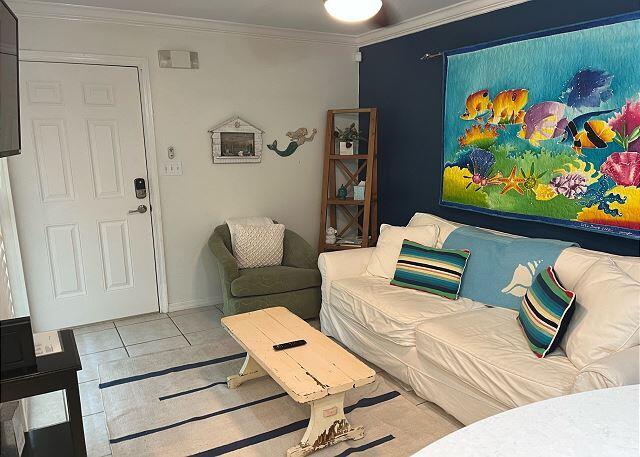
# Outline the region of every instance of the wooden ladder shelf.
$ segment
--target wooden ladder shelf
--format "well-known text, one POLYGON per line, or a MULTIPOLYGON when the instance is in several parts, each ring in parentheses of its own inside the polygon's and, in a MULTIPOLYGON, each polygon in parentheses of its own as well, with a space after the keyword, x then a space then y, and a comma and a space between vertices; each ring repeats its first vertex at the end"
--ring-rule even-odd
POLYGON ((328 110, 325 143, 325 149, 319 241, 318 251, 345 250, 375 245, 377 236, 377 108, 359 108, 357 109, 346 109, 328 110), (351 155, 341 155, 336 152, 337 140, 334 135, 336 128, 336 116, 355 116, 355 122, 362 127, 359 121, 368 116, 368 127, 362 130, 368 131, 367 141, 360 141, 358 153, 351 155), (343 184, 348 189, 358 184, 364 175, 365 185, 364 200, 356 200, 352 197, 340 200, 337 195, 337 186, 343 184), (336 229, 338 241, 335 245, 326 243, 326 230, 329 226, 336 229), (344 244, 344 237, 349 231, 356 234, 357 244, 344 244), (337 177, 342 179, 339 183, 337 177))

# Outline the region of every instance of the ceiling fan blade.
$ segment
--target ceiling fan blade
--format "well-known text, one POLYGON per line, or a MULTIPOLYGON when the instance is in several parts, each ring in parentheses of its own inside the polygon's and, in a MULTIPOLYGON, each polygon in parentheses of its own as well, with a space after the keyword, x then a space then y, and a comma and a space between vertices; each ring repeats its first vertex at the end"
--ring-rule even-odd
POLYGON ((377 28, 381 28, 385 27, 390 26, 398 22, 398 18, 394 11, 392 7, 389 6, 387 2, 383 2, 382 6, 378 13, 373 17, 369 19, 369 23, 377 28))

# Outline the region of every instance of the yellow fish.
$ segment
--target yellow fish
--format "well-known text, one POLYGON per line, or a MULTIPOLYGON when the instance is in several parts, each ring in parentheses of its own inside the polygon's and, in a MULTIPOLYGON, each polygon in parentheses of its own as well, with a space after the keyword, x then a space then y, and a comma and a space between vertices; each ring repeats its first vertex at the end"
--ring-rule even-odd
POLYGON ((593 149, 603 149, 607 147, 608 143, 612 142, 615 137, 615 133, 611 128, 606 121, 600 120, 589 120, 584 125, 584 130, 579 131, 574 138, 574 144, 573 148, 576 153, 582 154, 582 148, 593 149))
POLYGON ((491 109, 491 102, 489 97, 489 93, 487 89, 483 89, 468 96, 465 103, 466 111, 459 117, 464 120, 471 120, 485 113, 491 109))
POLYGON ((492 103, 492 115, 487 122, 490 124, 522 124, 525 113, 522 109, 526 104, 528 100, 528 89, 512 89, 503 91, 497 94, 492 103))

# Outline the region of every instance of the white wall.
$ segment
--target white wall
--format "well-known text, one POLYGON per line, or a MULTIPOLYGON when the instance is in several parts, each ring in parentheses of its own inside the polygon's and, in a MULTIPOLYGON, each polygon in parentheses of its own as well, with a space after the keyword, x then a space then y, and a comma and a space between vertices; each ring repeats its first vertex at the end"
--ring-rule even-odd
POLYGON ((357 65, 353 60, 354 48, 348 45, 287 41, 280 39, 210 32, 176 30, 168 28, 23 17, 20 21, 20 49, 120 55, 146 57, 149 63, 159 164, 166 161, 166 148, 172 144, 183 165, 183 176, 160 177, 162 210, 170 309, 222 300, 215 264, 206 244, 214 227, 232 216, 266 215, 276 219, 300 234, 315 247, 318 237, 325 117, 327 109, 357 106, 357 65), (289 143, 285 132, 302 126, 319 129, 316 139, 300 148, 294 155, 283 159, 265 147, 262 164, 212 165, 208 129, 235 114, 265 130, 265 144, 277 139, 281 150, 289 143), (159 69, 157 58, 158 49, 183 49, 199 52, 200 70, 159 69))

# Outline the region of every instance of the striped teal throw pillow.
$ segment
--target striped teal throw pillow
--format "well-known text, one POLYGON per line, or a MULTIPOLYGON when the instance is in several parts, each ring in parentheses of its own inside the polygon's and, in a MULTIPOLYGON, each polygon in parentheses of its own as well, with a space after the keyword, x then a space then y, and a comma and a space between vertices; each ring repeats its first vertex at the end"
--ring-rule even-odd
POLYGON ((462 277, 470 252, 466 250, 441 249, 429 247, 404 239, 397 263, 395 274, 390 284, 402 287, 420 290, 435 294, 454 300, 458 298, 462 277))
POLYGON ((554 349, 562 338, 573 313, 575 297, 574 292, 565 289, 558 280, 552 267, 549 267, 536 275, 532 284, 526 293, 522 301, 518 319, 531 349, 538 358, 544 357, 554 349))

